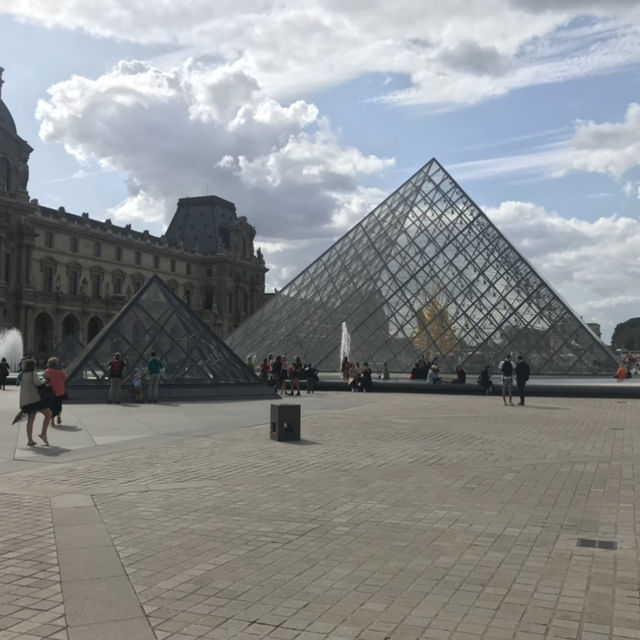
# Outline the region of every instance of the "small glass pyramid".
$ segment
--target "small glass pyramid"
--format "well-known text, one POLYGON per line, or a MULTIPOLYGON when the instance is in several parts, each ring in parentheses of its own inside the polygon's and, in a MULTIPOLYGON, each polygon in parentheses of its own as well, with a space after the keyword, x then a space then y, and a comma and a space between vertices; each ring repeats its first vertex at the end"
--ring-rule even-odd
POLYGON ((53 354, 58 360, 60 366, 64 367, 73 361, 84 348, 84 346, 73 333, 67 333, 60 343, 54 348, 53 354))
POLYGON ((487 364, 494 370, 507 353, 524 355, 535 374, 578 375, 605 375, 615 371, 616 361, 612 353, 525 260, 434 158, 293 280, 231 335, 226 343, 238 353, 253 355, 258 361, 269 353, 300 357, 323 371, 339 370, 342 323, 346 322, 351 341, 350 358, 380 368, 385 361, 391 371, 410 371, 416 359, 438 357, 441 370, 451 372, 461 363, 469 373, 478 372, 487 364))
POLYGON ((69 395, 75 400, 105 399, 108 364, 116 352, 121 353, 126 364, 123 386, 128 386, 136 369, 140 367, 146 370, 151 351, 155 351, 164 366, 161 379, 160 397, 180 399, 255 395, 264 397, 274 395, 223 341, 213 334, 201 321, 169 288, 160 278, 154 275, 70 364, 67 368, 69 395))

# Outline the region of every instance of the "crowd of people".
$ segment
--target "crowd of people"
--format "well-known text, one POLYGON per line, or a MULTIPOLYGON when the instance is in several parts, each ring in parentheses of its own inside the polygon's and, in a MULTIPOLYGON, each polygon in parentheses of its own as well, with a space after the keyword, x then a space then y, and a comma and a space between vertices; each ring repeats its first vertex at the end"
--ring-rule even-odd
MULTIPOLYGON (((303 363, 300 356, 295 356, 291 364, 285 355, 277 355, 269 354, 262 361, 259 367, 258 374, 261 379, 277 393, 283 396, 300 396, 300 381, 305 380, 306 394, 314 394, 316 384, 319 378, 318 371, 311 363, 303 363)), ((248 357, 246 363, 248 368, 255 373, 252 357, 248 357)))
MULTIPOLYGON (((20 387, 20 410, 27 418, 27 444, 32 447, 37 444, 33 437, 33 426, 37 412, 43 415, 42 427, 38 437, 48 446, 48 429, 51 424, 62 424, 62 405, 67 396, 65 385, 67 376, 55 357, 49 358, 46 369, 41 376, 37 371, 37 361, 26 354, 21 362, 17 383, 20 387)), ((308 394, 314 394, 320 372, 309 362, 305 364, 299 356, 295 356, 290 364, 286 356, 270 354, 264 358, 257 371, 260 378, 276 392, 284 396, 301 396, 301 380, 308 394)), ((520 354, 514 363, 510 353, 497 367, 501 376, 502 399, 505 405, 513 405, 513 392, 514 378, 520 398, 519 405, 524 405, 526 384, 530 375, 530 368, 520 354)), ((133 373, 131 382, 136 402, 144 402, 144 390, 147 389, 147 402, 157 403, 161 373, 165 367, 153 350, 145 366, 137 366, 133 373)), ((373 387, 373 372, 368 362, 351 361, 346 355, 341 363, 341 374, 351 392, 370 392, 373 387)), ((109 383, 108 403, 120 403, 126 364, 121 353, 116 352, 106 366, 109 383)), ((409 377, 418 380, 426 380, 427 384, 437 384, 445 381, 441 378, 437 355, 432 360, 421 358, 415 362, 409 377)), ((475 382, 483 388, 486 394, 493 394, 493 386, 489 366, 485 365, 475 382)), ((455 377, 448 382, 459 384, 466 384, 466 372, 461 363, 455 367, 455 377)), ((3 357, 0 361, 0 389, 4 389, 9 372, 7 361, 3 357)), ((390 380, 389 365, 385 361, 377 377, 382 380, 390 380)), ((621 367, 616 375, 621 379, 628 377, 628 368, 621 367)), ((246 364, 255 373, 253 360, 249 357, 246 364)))
MULTIPOLYGON (((147 402, 152 403, 157 403, 161 376, 164 366, 156 351, 151 351, 149 359, 144 366, 140 364, 134 369, 131 380, 131 384, 135 394, 135 402, 144 403, 144 390, 147 389, 147 402)), ((106 366, 109 383, 109 393, 107 402, 119 404, 121 400, 122 383, 125 378, 126 363, 121 353, 116 352, 106 366)))
MULTIPOLYGON (((20 387, 19 400, 20 411, 15 421, 25 415, 27 419, 26 425, 27 445, 34 447, 37 443, 33 436, 33 426, 38 413, 42 414, 43 418, 41 430, 38 436, 42 443, 49 446, 48 431, 51 424, 62 424, 62 408, 64 400, 68 399, 66 388, 67 375, 56 357, 48 358, 46 369, 41 375, 37 369, 37 360, 26 354, 20 362, 16 383, 20 387)), ((134 372, 132 382, 137 402, 144 402, 144 388, 148 387, 148 402, 157 403, 161 370, 165 367, 154 350, 145 367, 139 365, 134 372)), ((115 353, 111 360, 105 366, 109 382, 108 403, 120 403, 126 364, 120 353, 115 353)), ((4 390, 9 371, 4 357, 0 361, 0 388, 4 390)))

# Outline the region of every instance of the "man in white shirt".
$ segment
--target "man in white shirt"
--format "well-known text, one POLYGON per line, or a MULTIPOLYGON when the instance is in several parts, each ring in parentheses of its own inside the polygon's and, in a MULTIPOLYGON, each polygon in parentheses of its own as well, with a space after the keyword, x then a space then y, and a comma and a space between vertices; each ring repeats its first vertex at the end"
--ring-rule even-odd
POLYGON ((499 368, 502 375, 502 397, 504 405, 507 406, 506 396, 508 392, 509 398, 509 405, 514 407, 512 399, 513 377, 515 370, 515 365, 511 359, 511 354, 507 354, 506 358, 500 363, 499 368))

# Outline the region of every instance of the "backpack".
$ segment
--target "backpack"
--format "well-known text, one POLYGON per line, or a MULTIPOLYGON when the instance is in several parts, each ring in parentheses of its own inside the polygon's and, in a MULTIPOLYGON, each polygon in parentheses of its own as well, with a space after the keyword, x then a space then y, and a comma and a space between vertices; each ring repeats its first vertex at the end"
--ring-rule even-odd
POLYGON ((502 365, 502 372, 503 376, 508 377, 512 377, 513 373, 513 369, 511 361, 507 360, 505 360, 502 365))
POLYGON ((114 377, 121 378, 122 376, 122 361, 117 359, 113 359, 110 364, 110 377, 114 377))

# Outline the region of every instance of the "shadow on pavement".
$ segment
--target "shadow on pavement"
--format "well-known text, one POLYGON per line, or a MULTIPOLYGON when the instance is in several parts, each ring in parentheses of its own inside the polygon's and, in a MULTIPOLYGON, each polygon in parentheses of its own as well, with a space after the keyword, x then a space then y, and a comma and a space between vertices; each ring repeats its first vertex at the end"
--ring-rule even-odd
POLYGON ((60 447, 53 445, 48 446, 44 445, 38 445, 33 447, 29 447, 29 450, 41 455, 48 457, 53 457, 58 456, 71 451, 71 449, 60 447))
POLYGON ((67 424, 53 425, 53 424, 48 427, 51 429, 63 431, 77 432, 82 430, 81 428, 74 425, 65 425, 67 424))

